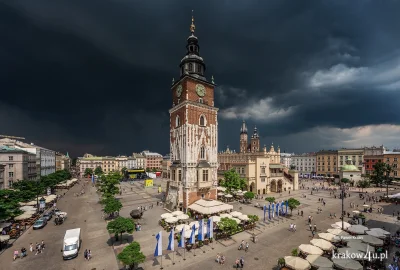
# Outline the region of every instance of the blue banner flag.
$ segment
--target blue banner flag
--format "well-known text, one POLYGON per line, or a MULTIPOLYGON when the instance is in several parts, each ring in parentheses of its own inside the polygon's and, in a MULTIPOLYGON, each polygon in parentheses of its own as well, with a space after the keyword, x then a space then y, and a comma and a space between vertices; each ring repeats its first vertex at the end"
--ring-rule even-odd
POLYGON ((185 228, 183 227, 181 232, 180 233, 180 241, 178 243, 178 247, 185 248, 185 228))
POLYGON ((281 215, 284 215, 284 206, 285 202, 283 200, 281 203, 281 215))
POLYGON ((263 207, 264 217, 264 223, 266 220, 266 211, 267 209, 265 203, 263 207))
POLYGON ((92 183, 96 182, 95 181, 95 178, 93 173, 92 175, 92 183))
POLYGON ((269 204, 268 209, 268 217, 270 221, 271 219, 271 212, 270 214, 271 210, 271 204, 269 204))
POLYGON ((199 223, 198 238, 199 241, 204 241, 204 220, 202 219, 200 219, 199 223))
POLYGON ((279 216, 279 201, 276 205, 276 215, 279 216))
POLYGON ((160 231, 156 236, 157 242, 154 254, 155 257, 162 256, 162 231, 160 231))
POLYGON ((213 238, 213 221, 211 217, 209 220, 208 218, 207 227, 207 236, 209 239, 213 238))
POLYGON ((272 218, 274 218, 275 210, 274 209, 275 205, 276 204, 272 203, 272 218))
POLYGON ((195 232, 196 230, 195 223, 192 227, 191 235, 189 241, 190 244, 195 244, 195 232))
POLYGON ((169 236, 169 243, 167 249, 167 250, 171 250, 174 251, 175 242, 174 235, 174 228, 172 228, 169 236))

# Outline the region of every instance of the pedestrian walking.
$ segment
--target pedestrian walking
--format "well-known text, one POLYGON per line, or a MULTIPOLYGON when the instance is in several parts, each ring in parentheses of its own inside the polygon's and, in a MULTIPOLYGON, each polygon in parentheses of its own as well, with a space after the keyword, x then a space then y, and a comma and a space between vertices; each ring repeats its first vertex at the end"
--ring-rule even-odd
POLYGON ((315 231, 311 231, 312 235, 312 237, 313 239, 315 235, 315 231))
POLYGON ((309 228, 311 232, 313 229, 311 224, 309 224, 309 228))
POLYGON ((45 244, 43 239, 41 242, 41 249, 44 249, 45 248, 45 244))
POLYGON ((240 259, 240 263, 242 269, 244 266, 244 258, 242 257, 240 259))
POLYGON ((30 249, 29 247, 30 252, 33 252, 34 248, 33 249, 33 245, 34 244, 30 243, 30 249))
POLYGON ((88 251, 89 250, 85 249, 84 254, 84 259, 87 260, 88 256, 88 251))
MULTIPOLYGON (((235 262, 237 270, 239 268, 240 260, 237 258, 235 262)), ((18 252, 18 251, 17 250, 17 252, 18 252)))
POLYGON ((315 223, 314 226, 314 231, 317 232, 317 227, 315 223))
POLYGON ((247 241, 246 244, 245 252, 247 252, 249 248, 249 245, 247 241))
POLYGON ((91 250, 89 248, 87 256, 88 258, 88 260, 90 260, 92 256, 91 250))

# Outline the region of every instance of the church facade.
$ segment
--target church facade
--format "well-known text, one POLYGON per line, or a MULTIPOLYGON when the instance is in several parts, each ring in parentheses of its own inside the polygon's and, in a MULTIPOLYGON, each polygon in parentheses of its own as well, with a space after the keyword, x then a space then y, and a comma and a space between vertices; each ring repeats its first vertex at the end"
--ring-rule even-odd
POLYGON ((248 134, 248 129, 244 120, 240 130, 240 141, 239 139, 240 152, 238 153, 229 149, 229 146, 225 151, 218 153, 218 161, 219 165, 218 172, 218 179, 223 179, 224 172, 231 169, 236 170, 242 178, 247 179, 247 190, 259 195, 267 194, 273 192, 281 192, 293 190, 298 190, 299 183, 298 178, 298 172, 294 170, 290 170, 280 162, 280 150, 279 145, 276 150, 273 143, 268 150, 266 146, 260 148, 260 137, 257 128, 255 127, 249 141, 248 134))
POLYGON ((176 209, 186 211, 188 206, 200 199, 217 199, 217 193, 216 188, 217 184, 218 154, 218 120, 217 116, 218 110, 214 105, 214 89, 215 85, 212 78, 209 82, 205 76, 206 66, 203 59, 200 55, 200 48, 198 39, 195 35, 195 26, 193 16, 190 28, 191 33, 187 40, 186 53, 180 63, 180 79, 172 83, 171 89, 172 101, 172 107, 169 111, 170 115, 170 151, 171 155, 170 178, 167 185, 166 198, 166 207, 171 210, 176 209))

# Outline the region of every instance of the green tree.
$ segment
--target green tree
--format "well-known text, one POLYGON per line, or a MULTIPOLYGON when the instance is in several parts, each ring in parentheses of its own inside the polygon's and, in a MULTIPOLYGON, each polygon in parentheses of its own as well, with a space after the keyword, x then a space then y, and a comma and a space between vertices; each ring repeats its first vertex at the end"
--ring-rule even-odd
POLYGON ((297 248, 294 248, 291 252, 292 256, 298 256, 299 253, 297 248))
POLYGON ((159 170, 157 168, 153 168, 152 171, 153 172, 157 172, 159 170))
POLYGON ((99 166, 95 168, 94 173, 94 174, 98 176, 102 174, 103 174, 103 170, 102 170, 101 166, 99 166))
POLYGON ((347 178, 342 178, 341 181, 342 183, 346 184, 350 182, 351 181, 347 178))
POLYGON ((266 198, 265 199, 265 200, 271 203, 274 203, 275 201, 275 197, 268 197, 266 198))
POLYGON ((248 192, 250 191, 246 192, 245 191, 244 195, 243 195, 246 200, 250 200, 254 199, 255 195, 253 192, 248 192))
POLYGON ((383 182, 386 186, 386 191, 388 197, 389 194, 389 185, 392 183, 393 179, 390 174, 394 172, 394 167, 389 164, 385 164, 384 168, 385 170, 384 172, 385 176, 383 182))
POLYGON ((103 197, 111 197, 119 193, 119 189, 117 185, 120 184, 120 181, 122 177, 120 173, 118 172, 114 172, 106 175, 101 175, 100 182, 100 190, 102 193, 103 197))
POLYGON ((145 171, 147 172, 151 172, 151 170, 148 166, 145 171))
POLYGON ((249 220, 251 223, 255 223, 255 222, 259 221, 259 216, 257 215, 248 215, 249 220))
POLYGON ((127 170, 126 166, 125 168, 124 166, 121 170, 122 175, 125 175, 125 173, 127 170))
POLYGON ((365 188, 371 187, 370 186, 370 181, 368 179, 364 179, 357 182, 357 187, 361 188, 363 192, 364 187, 365 188))
POLYGON ((84 176, 86 177, 92 175, 93 173, 93 169, 89 168, 86 168, 84 172, 84 176))
POLYGON ((228 218, 221 218, 220 222, 218 222, 218 228, 224 232, 228 234, 231 234, 238 229, 238 225, 236 221, 232 219, 228 218))
POLYGON ((122 203, 120 201, 113 197, 108 197, 102 201, 104 204, 104 212, 109 215, 113 213, 118 212, 120 211, 122 207, 122 203))
POLYGON ((122 234, 127 232, 128 233, 132 233, 135 225, 132 219, 129 218, 119 217, 114 220, 108 223, 107 225, 107 229, 109 233, 114 233, 115 235, 115 239, 118 240, 118 236, 119 234, 122 242, 122 234))
POLYGON ((300 204, 301 203, 297 200, 293 198, 289 198, 288 202, 288 206, 291 211, 291 215, 294 208, 295 210, 300 204))
POLYGON ((384 176, 386 171, 386 164, 382 162, 379 162, 373 165, 374 170, 371 177, 373 183, 377 186, 383 185, 382 184, 384 180, 384 176))
POLYGON ((225 172, 223 181, 221 181, 221 186, 225 187, 226 188, 228 193, 232 193, 233 190, 245 190, 247 186, 246 181, 245 179, 241 178, 239 174, 237 173, 235 169, 231 169, 231 170, 225 172))
POLYGON ((290 170, 295 170, 296 168, 296 166, 292 164, 291 166, 290 164, 290 170))
POLYGON ((118 260, 119 260, 125 265, 126 265, 130 267, 130 269, 134 269, 139 263, 143 263, 146 259, 145 255, 141 252, 140 244, 137 241, 133 242, 129 245, 124 248, 122 252, 117 255, 118 260))

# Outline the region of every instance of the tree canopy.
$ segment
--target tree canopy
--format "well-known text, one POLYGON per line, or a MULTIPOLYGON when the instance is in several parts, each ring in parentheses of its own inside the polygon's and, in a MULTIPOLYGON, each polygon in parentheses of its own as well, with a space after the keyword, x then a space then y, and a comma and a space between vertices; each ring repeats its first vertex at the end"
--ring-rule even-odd
POLYGON ((227 233, 230 233, 236 230, 237 230, 238 226, 237 222, 235 220, 228 218, 221 218, 220 222, 218 222, 218 228, 227 233))
POLYGON ((371 176, 372 182, 377 186, 383 185, 382 184, 384 180, 384 177, 386 169, 386 164, 382 162, 377 162, 377 163, 373 165, 374 170, 372 175, 371 176))
POLYGON ((130 244, 124 248, 122 252, 117 255, 118 260, 119 260, 125 265, 129 265, 130 269, 134 269, 135 265, 136 264, 143 263, 146 259, 145 255, 141 252, 140 244, 139 243, 135 241, 130 244))
POLYGON ((342 178, 341 181, 342 183, 346 184, 350 182, 351 181, 347 178, 342 178))
POLYGON ((101 166, 99 166, 95 168, 94 173, 95 175, 99 175, 103 174, 103 170, 102 170, 101 166))
POLYGON ((266 198, 265 199, 265 200, 271 203, 274 203, 275 201, 275 197, 268 197, 266 198))
POLYGON ((93 169, 89 168, 86 168, 84 172, 84 176, 86 177, 92 175, 93 173, 93 169))
POLYGON ((99 188, 102 193, 103 197, 111 197, 119 193, 119 188, 116 186, 120 183, 121 175, 119 172, 112 172, 114 173, 110 173, 107 175, 101 175, 100 180, 100 188, 99 188))
POLYGON ((230 193, 234 190, 245 190, 247 186, 246 180, 240 177, 240 176, 236 171, 235 169, 231 169, 231 170, 225 172, 224 174, 224 178, 220 183, 221 186, 225 187, 228 193, 230 193))
POLYGON ((129 218, 119 217, 114 220, 109 222, 107 225, 107 229, 109 232, 110 233, 114 233, 116 236, 117 239, 117 235, 120 234, 122 240, 122 234, 127 232, 128 233, 132 233, 134 229, 135 225, 132 219, 129 218))
POLYGON ((111 214, 120 211, 122 207, 122 203, 117 199, 114 197, 107 197, 102 201, 104 204, 104 212, 107 214, 111 214))
POLYGON ((255 195, 253 192, 248 192, 250 191, 246 192, 245 192, 243 196, 244 196, 245 199, 250 200, 254 199, 255 195))
POLYGON ((363 190, 365 188, 371 187, 370 186, 370 181, 368 179, 364 179, 357 182, 357 187, 361 188, 363 190))
POLYGON ((291 211, 292 214, 293 209, 296 209, 300 204, 301 203, 297 200, 293 198, 289 198, 288 201, 288 206, 291 211))

